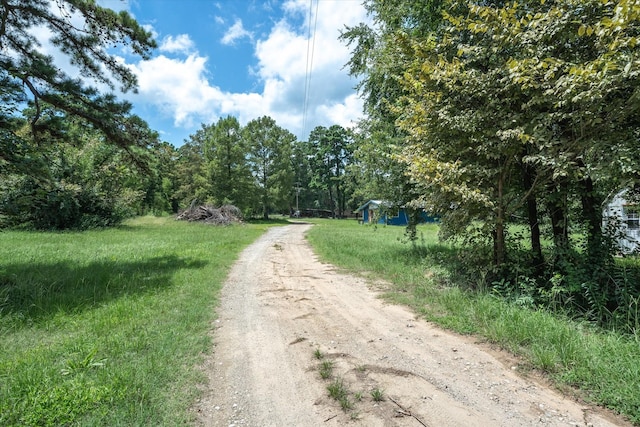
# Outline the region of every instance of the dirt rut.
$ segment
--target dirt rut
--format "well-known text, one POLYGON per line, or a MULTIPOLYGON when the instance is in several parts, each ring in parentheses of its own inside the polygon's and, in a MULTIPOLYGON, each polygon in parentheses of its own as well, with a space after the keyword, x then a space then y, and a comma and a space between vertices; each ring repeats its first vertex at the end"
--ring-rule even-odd
POLYGON ((521 377, 507 355, 498 355, 468 338, 449 333, 420 320, 406 308, 387 304, 377 297, 376 287, 360 278, 338 272, 333 266, 319 263, 303 236, 311 225, 295 224, 272 229, 244 251, 232 270, 223 289, 217 320, 213 327, 214 350, 204 366, 209 379, 204 395, 194 408, 200 425, 209 426, 509 426, 611 426, 628 424, 605 411, 579 403, 533 380, 521 377), (337 379, 342 382, 352 408, 344 411, 339 402, 329 397, 326 387, 337 379), (319 367, 323 361, 331 362, 333 379, 321 379, 319 367), (370 395, 373 390, 382 390, 384 401, 377 402, 370 395), (316 349, 323 359, 316 358, 316 349))

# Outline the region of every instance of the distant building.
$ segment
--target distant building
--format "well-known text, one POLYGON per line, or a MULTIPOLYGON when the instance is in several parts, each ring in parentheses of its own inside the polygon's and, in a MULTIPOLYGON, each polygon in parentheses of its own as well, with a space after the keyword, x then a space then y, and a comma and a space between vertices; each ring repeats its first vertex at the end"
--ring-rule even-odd
POLYGON ((615 195, 607 204, 603 212, 603 227, 606 231, 612 227, 616 227, 614 236, 617 240, 618 247, 623 254, 629 254, 640 251, 640 206, 637 201, 631 201, 627 196, 627 190, 623 190, 615 195))
MULTIPOLYGON (((406 207, 395 205, 389 202, 378 200, 369 200, 356 210, 357 214, 362 214, 362 222, 366 224, 374 224, 372 223, 391 225, 397 225, 406 226, 409 222, 409 217, 406 207)), ((432 222, 436 222, 438 218, 428 215, 424 210, 421 214, 421 222, 425 223, 432 222)))

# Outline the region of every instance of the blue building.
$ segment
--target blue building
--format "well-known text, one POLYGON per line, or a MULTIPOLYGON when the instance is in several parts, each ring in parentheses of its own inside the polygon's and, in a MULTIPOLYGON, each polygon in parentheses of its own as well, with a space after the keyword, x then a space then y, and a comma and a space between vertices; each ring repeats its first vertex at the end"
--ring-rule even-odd
MULTIPOLYGON (((389 202, 377 200, 369 200, 357 209, 355 213, 362 213, 362 222, 366 224, 374 224, 372 223, 391 225, 399 225, 404 226, 408 225, 409 221, 407 210, 403 207, 395 205, 389 202)), ((421 214, 421 222, 427 223, 430 222, 436 222, 438 218, 430 216, 424 211, 421 214)))

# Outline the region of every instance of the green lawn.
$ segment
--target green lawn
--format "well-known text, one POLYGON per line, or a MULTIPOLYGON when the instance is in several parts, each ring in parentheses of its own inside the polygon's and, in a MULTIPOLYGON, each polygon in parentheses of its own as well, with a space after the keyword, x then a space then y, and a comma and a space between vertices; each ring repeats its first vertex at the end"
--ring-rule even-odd
POLYGON ((484 277, 465 276, 465 261, 451 245, 438 243, 436 224, 419 226, 419 245, 403 243, 404 227, 359 225, 356 221, 314 220, 316 224, 308 234, 308 239, 323 260, 359 274, 385 279, 393 285, 384 297, 391 301, 407 305, 428 320, 460 333, 473 334, 503 347, 522 357, 525 362, 522 369, 537 369, 544 372, 561 388, 571 393, 580 388, 580 395, 587 400, 606 406, 625 415, 636 424, 640 426, 640 335, 632 336, 603 331, 588 324, 576 322, 543 310, 536 310, 523 307, 514 302, 509 303, 488 292, 470 292, 465 289, 489 289, 484 277))
POLYGON ((241 250, 266 230, 269 224, 216 227, 192 223, 177 222, 169 218, 144 217, 130 221, 118 229, 83 232, 53 233, 0 231, 0 426, 119 425, 178 425, 190 421, 189 408, 196 396, 196 385, 205 379, 197 369, 204 353, 210 350, 209 331, 220 287, 231 265, 241 250))

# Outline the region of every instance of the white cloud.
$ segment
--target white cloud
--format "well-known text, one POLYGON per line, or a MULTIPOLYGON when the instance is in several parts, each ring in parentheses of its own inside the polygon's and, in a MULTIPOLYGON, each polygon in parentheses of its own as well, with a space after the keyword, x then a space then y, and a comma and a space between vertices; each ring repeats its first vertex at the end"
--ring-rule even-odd
POLYGON ((236 115, 243 124, 259 116, 270 114, 261 95, 254 93, 234 93, 226 92, 208 82, 206 69, 207 58, 193 54, 184 59, 176 59, 161 55, 150 60, 131 67, 138 76, 139 94, 132 96, 134 101, 157 105, 165 114, 172 116, 175 127, 192 128, 202 122, 210 123, 225 115, 236 115))
POLYGON ((221 43, 225 45, 232 45, 238 40, 244 37, 253 38, 252 34, 244 28, 242 21, 240 19, 236 19, 235 23, 229 28, 221 40, 221 43))
POLYGON ((363 106, 363 100, 355 93, 345 98, 343 102, 330 105, 320 105, 318 108, 318 113, 322 116, 329 118, 334 124, 338 124, 345 128, 353 128, 357 123, 357 118, 361 117, 363 106))
POLYGON ((142 27, 143 29, 151 34, 154 40, 157 40, 159 36, 158 32, 155 29, 151 24, 143 24, 142 27))
POLYGON ((150 60, 131 67, 138 76, 139 94, 135 98, 144 102, 155 104, 167 113, 172 115, 175 125, 189 127, 194 125, 195 121, 209 110, 211 104, 220 103, 223 98, 220 89, 210 86, 206 78, 206 65, 207 59, 191 53, 186 59, 174 59, 161 55, 150 60))
POLYGON ((259 60, 257 72, 261 78, 266 79, 276 78, 290 81, 293 76, 305 73, 307 60, 306 55, 308 48, 307 38, 296 34, 286 21, 280 21, 273 28, 267 39, 258 41, 256 45, 255 53, 259 60))
POLYGON ((304 14, 304 16, 308 16, 308 12, 311 7, 312 11, 314 8, 314 2, 308 2, 305 0, 289 0, 284 3, 282 7, 285 12, 293 15, 299 13, 304 14))
POLYGON ((266 39, 258 41, 256 45, 256 55, 259 61, 255 72, 265 81, 265 90, 263 94, 267 103, 273 107, 279 107, 275 110, 274 119, 279 111, 297 111, 297 120, 289 119, 297 134, 304 138, 312 128, 318 125, 328 126, 336 123, 345 126, 350 126, 362 116, 362 102, 358 98, 353 88, 356 82, 349 77, 343 68, 350 58, 349 49, 337 39, 345 25, 354 25, 367 20, 366 12, 359 2, 345 1, 324 1, 313 3, 311 9, 312 15, 309 21, 309 3, 305 0, 291 0, 284 3, 283 7, 287 14, 284 19, 275 25, 266 39), (304 14, 305 28, 291 28, 290 18, 299 17, 304 14), (306 120, 303 130, 304 95, 308 84, 306 120), (308 38, 310 23, 312 36, 308 38))
MULTIPOLYGON (((362 116, 362 103, 353 89, 356 83, 343 67, 349 59, 349 49, 337 39, 344 25, 355 25, 367 19, 365 10, 358 1, 326 0, 319 2, 315 37, 308 41, 308 25, 316 23, 315 16, 308 20, 309 6, 308 0, 290 0, 281 5, 286 15, 255 42, 254 54, 257 61, 250 69, 257 81, 252 92, 234 93, 221 89, 208 71, 209 59, 201 54, 187 35, 165 37, 161 46, 167 53, 131 66, 139 79, 139 93, 131 101, 156 105, 162 114, 171 117, 175 126, 195 132, 200 123, 212 123, 227 115, 236 116, 242 124, 264 115, 269 115, 281 126, 304 140, 315 126, 339 124, 350 128, 362 116), (305 85, 310 82, 307 104, 306 122, 303 129, 305 85), (313 47, 313 66, 307 75, 308 50, 313 47), (169 52, 185 52, 187 57, 171 58, 169 52), (303 15, 303 26, 294 26, 294 22, 300 22, 303 15)), ((243 37, 254 37, 238 19, 221 40, 228 45, 243 37)), ((316 11, 314 2, 312 12, 316 11)))
POLYGON ((175 53, 188 53, 192 51, 194 47, 194 43, 191 39, 188 34, 181 34, 175 37, 169 35, 164 37, 162 41, 159 46, 159 50, 164 52, 175 53))

